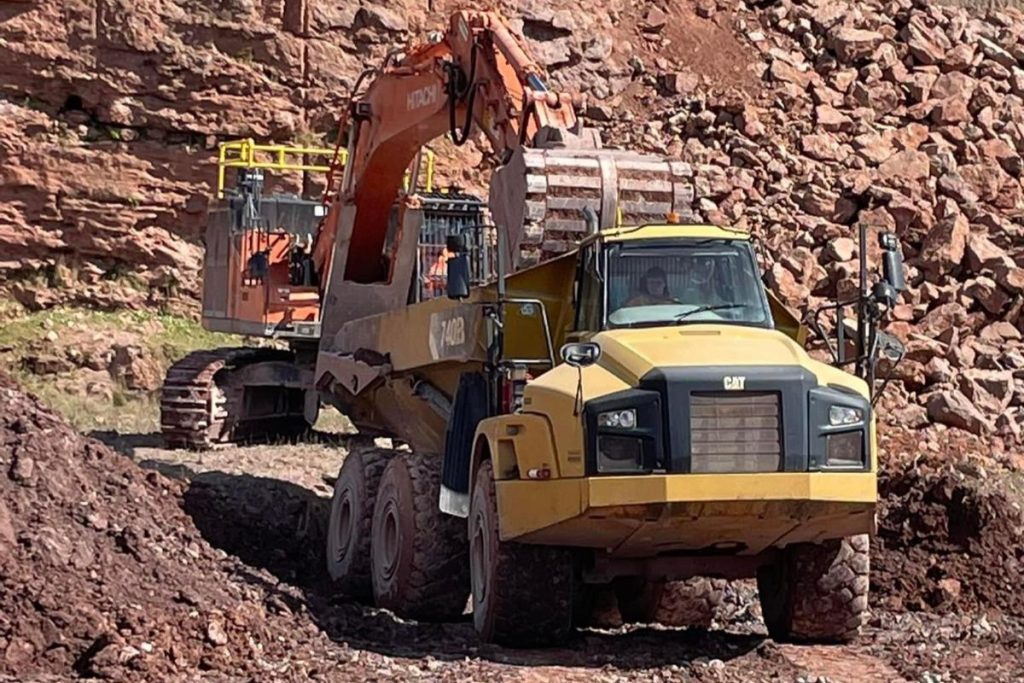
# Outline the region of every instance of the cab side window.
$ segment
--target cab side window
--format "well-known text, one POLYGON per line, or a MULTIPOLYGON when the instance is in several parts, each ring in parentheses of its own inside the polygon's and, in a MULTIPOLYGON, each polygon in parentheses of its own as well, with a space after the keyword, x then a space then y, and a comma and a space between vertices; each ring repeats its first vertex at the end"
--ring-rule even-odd
POLYGON ((574 331, 600 331, 603 305, 603 291, 599 265, 599 255, 593 245, 581 249, 577 271, 576 295, 577 305, 574 331))

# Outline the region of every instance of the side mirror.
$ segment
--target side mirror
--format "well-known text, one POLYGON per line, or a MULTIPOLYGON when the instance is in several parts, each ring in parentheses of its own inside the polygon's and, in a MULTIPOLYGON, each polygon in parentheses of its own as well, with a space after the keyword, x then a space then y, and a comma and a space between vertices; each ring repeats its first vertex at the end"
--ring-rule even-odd
POLYGON ((897 293, 906 290, 903 256, 898 239, 893 233, 882 233, 880 237, 880 245, 884 251, 883 256, 883 275, 886 283, 897 293))
POLYGON ((465 236, 461 234, 450 234, 446 236, 446 248, 449 252, 456 253, 460 253, 465 252, 467 246, 465 236))
POLYGON ((562 346, 560 352, 562 360, 570 366, 580 368, 590 366, 596 363, 601 354, 601 348, 597 343, 589 342, 578 342, 576 343, 568 343, 562 346))
POLYGON ((470 292, 470 272, 468 256, 464 253, 459 253, 452 256, 447 260, 446 277, 446 293, 448 298, 453 299, 463 299, 468 297, 470 292))

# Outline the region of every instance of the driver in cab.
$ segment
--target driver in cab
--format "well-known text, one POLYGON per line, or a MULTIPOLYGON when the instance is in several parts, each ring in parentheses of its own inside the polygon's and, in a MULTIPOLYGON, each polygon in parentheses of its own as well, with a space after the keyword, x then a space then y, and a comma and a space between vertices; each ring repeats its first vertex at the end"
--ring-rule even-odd
POLYGON ((640 279, 638 290, 625 302, 624 306, 629 307, 680 303, 669 293, 667 275, 663 269, 655 265, 647 269, 640 279))
POLYGON ((625 302, 624 307, 676 304, 704 305, 720 303, 721 298, 712 280, 714 264, 711 258, 689 258, 686 264, 683 292, 679 298, 673 296, 669 291, 666 273, 660 266, 649 267, 640 279, 638 290, 625 302))

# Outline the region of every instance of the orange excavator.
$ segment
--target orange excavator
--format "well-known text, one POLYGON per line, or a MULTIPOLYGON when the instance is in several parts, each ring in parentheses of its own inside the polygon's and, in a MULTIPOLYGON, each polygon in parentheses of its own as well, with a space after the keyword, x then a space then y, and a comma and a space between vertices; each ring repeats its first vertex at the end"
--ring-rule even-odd
POLYGON ((259 145, 252 143, 225 163, 239 168, 239 183, 211 206, 204 273, 203 324, 208 329, 279 342, 276 347, 218 349, 193 353, 170 368, 161 397, 161 427, 169 446, 205 448, 226 442, 293 435, 307 429, 316 418, 322 399, 331 402, 331 388, 314 386, 317 351, 331 350, 331 339, 345 323, 427 299, 439 293, 436 263, 453 237, 474 254, 471 283, 494 280, 499 252, 505 254, 504 273, 567 251, 592 229, 689 215, 693 194, 689 167, 684 163, 603 149, 597 132, 580 126, 571 96, 548 89, 544 73, 500 16, 490 12, 462 11, 453 14, 447 29, 386 58, 383 64, 360 75, 338 129, 348 137, 333 150, 263 146, 273 160, 258 162, 259 145), (480 199, 457 191, 439 192, 422 179, 424 145, 447 133, 457 146, 466 143, 477 130, 487 139, 496 162, 488 203, 490 222, 480 199), (296 196, 264 194, 264 169, 328 173, 323 202, 296 196), (591 209, 599 225, 591 227, 583 209, 591 209), (300 164, 285 161, 288 153, 302 158, 300 164), (318 165, 307 160, 318 155, 329 158, 318 165))

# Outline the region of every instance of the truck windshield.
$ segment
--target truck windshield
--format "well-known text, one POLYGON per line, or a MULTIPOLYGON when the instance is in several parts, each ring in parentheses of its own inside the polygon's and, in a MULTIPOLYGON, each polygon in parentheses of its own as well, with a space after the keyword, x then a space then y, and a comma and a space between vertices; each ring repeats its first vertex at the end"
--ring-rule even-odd
POLYGON ((609 244, 606 251, 607 321, 609 327, 640 327, 696 323, 727 323, 771 327, 771 318, 749 242, 710 239, 685 241, 674 240, 670 243, 631 243, 609 244))

